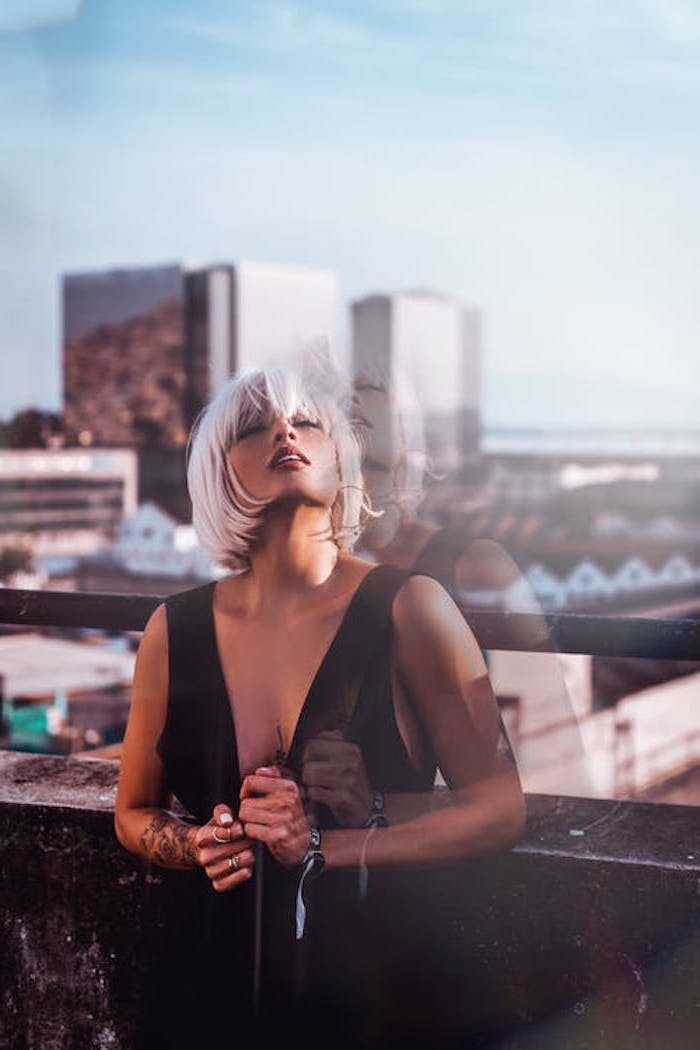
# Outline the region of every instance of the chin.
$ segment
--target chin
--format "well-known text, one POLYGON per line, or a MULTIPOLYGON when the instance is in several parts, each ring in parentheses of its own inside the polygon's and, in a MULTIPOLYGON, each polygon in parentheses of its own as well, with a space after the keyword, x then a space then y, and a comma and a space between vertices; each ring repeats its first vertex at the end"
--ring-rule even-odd
POLYGON ((285 486, 280 489, 272 496, 271 501, 273 505, 298 505, 324 508, 330 512, 336 497, 336 491, 329 492, 319 487, 312 486, 308 485, 285 486))

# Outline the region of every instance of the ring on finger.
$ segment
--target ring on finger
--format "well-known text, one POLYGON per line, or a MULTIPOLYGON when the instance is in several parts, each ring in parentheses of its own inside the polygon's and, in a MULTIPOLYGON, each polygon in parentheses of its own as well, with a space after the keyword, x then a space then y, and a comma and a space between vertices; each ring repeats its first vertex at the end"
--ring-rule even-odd
POLYGON ((232 871, 238 871, 240 867, 240 861, 237 853, 229 857, 229 866, 232 871))
POLYGON ((222 839, 218 837, 217 832, 217 827, 215 826, 213 830, 213 837, 215 841, 219 844, 227 844, 229 841, 229 839, 222 839))

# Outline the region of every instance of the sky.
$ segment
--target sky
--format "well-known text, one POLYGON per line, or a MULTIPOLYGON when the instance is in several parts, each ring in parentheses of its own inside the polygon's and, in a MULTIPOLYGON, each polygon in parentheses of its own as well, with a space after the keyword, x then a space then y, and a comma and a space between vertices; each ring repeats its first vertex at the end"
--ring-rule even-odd
POLYGON ((0 0, 0 417, 27 405, 60 409, 61 273, 192 260, 251 260, 325 267, 335 271, 344 301, 377 291, 428 288, 456 297, 483 314, 483 410, 486 425, 695 427, 700 397, 700 0, 365 0, 285 3, 262 0, 0 0))

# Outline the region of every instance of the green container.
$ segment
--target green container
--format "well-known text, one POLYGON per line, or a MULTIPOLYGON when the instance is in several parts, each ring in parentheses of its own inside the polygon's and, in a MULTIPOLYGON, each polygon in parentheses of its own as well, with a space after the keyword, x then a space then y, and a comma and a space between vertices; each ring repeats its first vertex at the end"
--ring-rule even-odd
POLYGON ((49 750, 50 742, 47 730, 47 718, 48 704, 38 703, 19 705, 8 703, 9 741, 10 749, 17 750, 24 750, 45 752, 49 750))

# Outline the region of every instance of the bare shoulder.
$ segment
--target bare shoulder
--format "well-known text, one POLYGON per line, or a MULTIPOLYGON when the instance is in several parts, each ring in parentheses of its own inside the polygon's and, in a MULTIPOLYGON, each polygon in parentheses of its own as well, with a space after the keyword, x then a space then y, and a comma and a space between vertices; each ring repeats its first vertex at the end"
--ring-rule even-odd
POLYGON ((457 647, 472 664, 480 669, 484 667, 483 655, 476 639, 464 616, 445 587, 434 578, 422 575, 413 575, 402 584, 395 598, 393 609, 393 624, 399 647, 404 649, 410 660, 412 654, 421 651, 421 646, 427 643, 446 652, 457 647))
POLYGON ((168 641, 167 612, 165 603, 161 603, 156 608, 147 621, 139 644, 134 675, 134 688, 136 693, 146 686, 151 693, 153 684, 160 686, 167 682, 168 668, 168 641))
POLYGON ((158 605, 151 614, 144 628, 139 649, 141 650, 144 646, 149 648, 161 645, 167 646, 167 610, 164 602, 158 605))
POLYGON ((458 559, 455 569, 457 583, 462 587, 481 587, 504 588, 521 578, 522 573, 515 559, 502 545, 492 538, 480 537, 469 543, 458 559))
POLYGON ((399 626, 406 621, 415 621, 416 618, 430 620, 436 617, 458 618, 461 622, 462 616, 454 601, 444 586, 432 577, 424 575, 411 575, 400 587, 395 598, 393 611, 395 626, 399 626))

